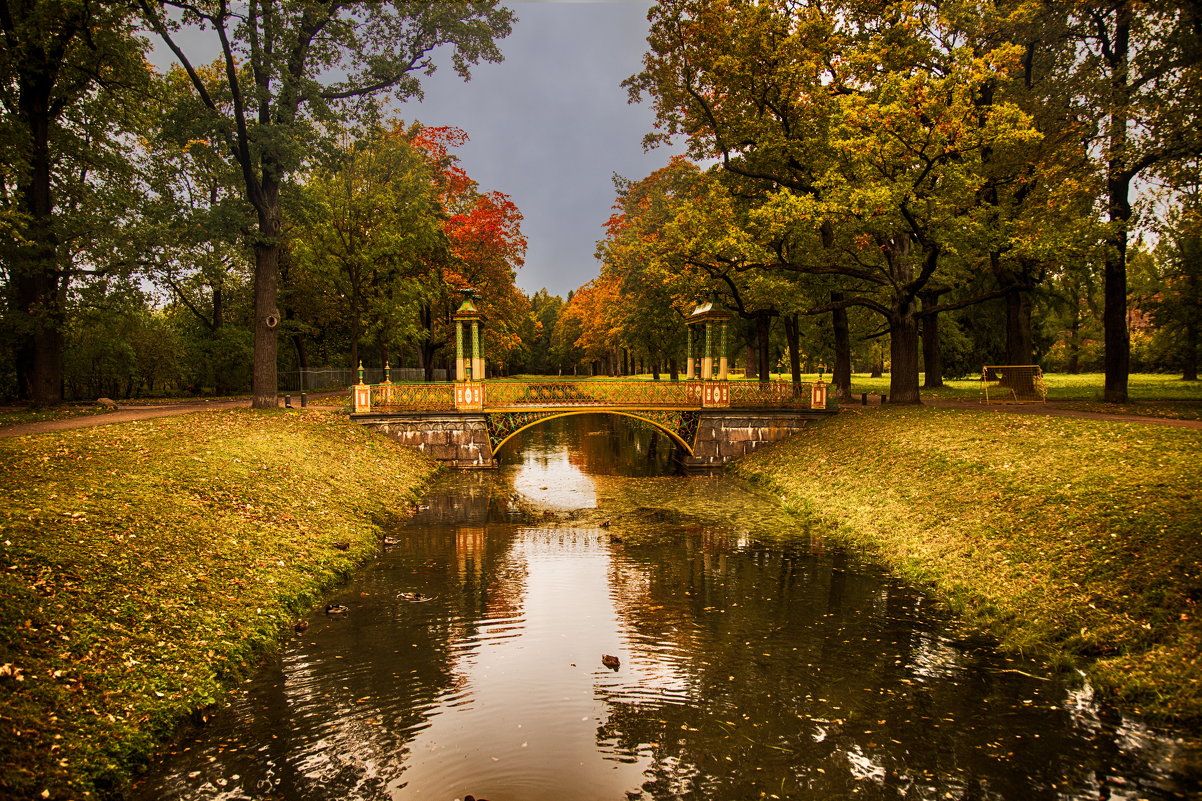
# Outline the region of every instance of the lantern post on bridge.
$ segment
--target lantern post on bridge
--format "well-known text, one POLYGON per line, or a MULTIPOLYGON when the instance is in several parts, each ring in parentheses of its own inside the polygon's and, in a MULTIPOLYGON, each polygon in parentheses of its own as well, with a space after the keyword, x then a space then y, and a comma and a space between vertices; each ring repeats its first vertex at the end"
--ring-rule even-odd
POLYGON ((456 359, 455 392, 456 407, 461 410, 479 411, 483 409, 484 395, 483 381, 485 376, 485 366, 480 346, 480 328, 484 318, 473 302, 475 295, 474 290, 469 289, 464 292, 465 298, 460 307, 452 316, 455 326, 456 359), (465 349, 465 344, 470 346, 470 356, 465 349))
POLYGON ((728 354, 728 332, 731 315, 714 307, 714 303, 710 302, 698 306, 687 319, 688 333, 688 361, 685 380, 699 382, 698 389, 703 407, 729 407, 728 354), (699 361, 694 358, 694 342, 693 331, 699 328, 703 335, 703 351, 699 361))

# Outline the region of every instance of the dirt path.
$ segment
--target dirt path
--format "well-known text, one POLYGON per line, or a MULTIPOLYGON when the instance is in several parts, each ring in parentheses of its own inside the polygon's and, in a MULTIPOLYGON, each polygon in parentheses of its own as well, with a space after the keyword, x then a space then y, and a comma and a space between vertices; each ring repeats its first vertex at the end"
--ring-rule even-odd
MULTIPOLYGON (((58 431, 199 412, 238 408, 250 408, 250 399, 235 399, 218 401, 195 401, 149 406, 118 406, 117 410, 101 414, 83 415, 57 420, 15 424, 0 427, 0 438, 23 436, 58 431)), ((336 401, 345 397, 346 393, 340 392, 309 396, 308 408, 337 408, 336 401)), ((283 395, 279 403, 283 404, 283 395)))
POLYGON ((99 414, 88 414, 56 420, 14 424, 0 427, 0 438, 21 436, 162 417, 204 411, 211 411, 250 406, 249 400, 232 400, 234 401, 194 402, 167 405, 118 407, 115 411, 99 414))

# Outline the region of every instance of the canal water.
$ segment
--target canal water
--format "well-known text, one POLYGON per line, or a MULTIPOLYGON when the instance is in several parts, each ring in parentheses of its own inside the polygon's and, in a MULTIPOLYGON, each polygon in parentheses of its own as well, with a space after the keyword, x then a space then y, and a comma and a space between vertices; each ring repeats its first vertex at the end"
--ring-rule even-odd
POLYGON ((555 420, 525 432, 500 471, 449 474, 429 492, 412 521, 390 534, 382 557, 325 602, 348 607, 341 617, 314 611, 309 628, 208 723, 162 754, 133 797, 145 799, 375 799, 529 801, 637 801, 641 799, 1152 799, 1193 797, 1199 790, 1199 742, 1148 728, 1101 706, 1081 679, 1001 655, 965 635, 926 597, 781 511, 759 491, 728 477, 675 475, 670 439, 622 419, 591 415, 555 420))

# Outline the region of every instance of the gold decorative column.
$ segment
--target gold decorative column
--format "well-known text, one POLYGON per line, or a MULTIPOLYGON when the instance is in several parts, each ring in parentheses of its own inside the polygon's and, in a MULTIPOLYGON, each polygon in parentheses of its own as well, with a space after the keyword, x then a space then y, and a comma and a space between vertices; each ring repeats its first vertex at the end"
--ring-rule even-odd
POLYGON ((693 343, 693 330, 691 325, 686 325, 687 340, 686 361, 686 371, 685 380, 691 380, 695 377, 694 372, 693 343))
POLYGON ((456 407, 461 410, 479 411, 483 409, 485 365, 480 346, 480 325, 484 318, 473 302, 474 292, 467 289, 465 299, 458 310, 452 315, 456 328, 456 378, 455 395, 456 407), (464 343, 465 336, 470 336, 470 343, 464 343), (465 345, 470 345, 470 353, 466 350, 465 345))
POLYGON ((718 379, 725 382, 728 378, 728 369, 729 365, 728 354, 727 334, 728 330, 728 323, 726 319, 720 321, 719 369, 718 379))
POLYGON ((467 378, 465 366, 463 340, 463 324, 462 320, 455 319, 456 340, 455 379, 456 382, 464 382, 467 378))
POLYGON ((471 321, 472 347, 471 376, 474 381, 482 381, 485 377, 485 370, 484 361, 480 349, 480 342, 479 319, 471 321))

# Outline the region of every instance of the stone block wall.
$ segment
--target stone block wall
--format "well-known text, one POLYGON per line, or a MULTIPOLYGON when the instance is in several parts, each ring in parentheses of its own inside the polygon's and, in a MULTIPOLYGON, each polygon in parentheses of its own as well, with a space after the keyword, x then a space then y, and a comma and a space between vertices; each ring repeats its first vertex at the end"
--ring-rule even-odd
POLYGON ((812 420, 828 413, 822 412, 812 414, 793 411, 732 411, 727 412, 721 411, 705 411, 700 416, 694 443, 694 455, 683 460, 686 467, 714 467, 729 463, 767 444, 781 440, 795 433, 812 420))
POLYGON ((436 414, 408 414, 404 416, 385 416, 359 415, 354 418, 358 423, 374 429, 401 442, 415 447, 427 455, 451 467, 466 468, 490 468, 496 466, 489 439, 484 414, 440 413, 436 414))

